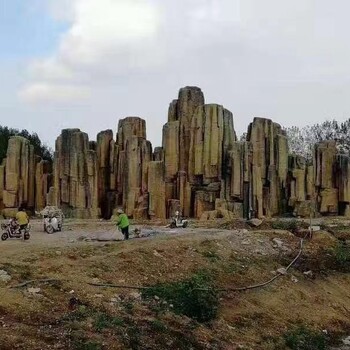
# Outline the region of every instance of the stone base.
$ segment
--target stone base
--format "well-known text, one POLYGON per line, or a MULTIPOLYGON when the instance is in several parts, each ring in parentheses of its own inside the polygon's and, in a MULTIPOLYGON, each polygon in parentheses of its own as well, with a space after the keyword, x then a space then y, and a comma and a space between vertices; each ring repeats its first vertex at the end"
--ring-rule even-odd
POLYGON ((227 210, 218 209, 220 210, 215 210, 211 211, 203 212, 200 218, 200 221, 209 221, 218 219, 222 219, 228 221, 232 220, 236 218, 238 218, 233 214, 234 213, 227 210))

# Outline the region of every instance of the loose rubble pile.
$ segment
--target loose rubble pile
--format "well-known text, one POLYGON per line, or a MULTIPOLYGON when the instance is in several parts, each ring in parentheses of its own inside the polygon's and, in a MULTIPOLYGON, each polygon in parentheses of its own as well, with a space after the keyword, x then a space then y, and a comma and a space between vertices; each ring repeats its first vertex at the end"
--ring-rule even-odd
POLYGON ((40 211, 47 205, 61 207, 66 216, 86 219, 102 217, 109 219, 117 207, 122 206, 128 215, 136 219, 166 219, 179 209, 184 216, 207 220, 218 218, 229 219, 243 217, 271 217, 291 213, 296 216, 307 217, 314 211, 323 215, 350 215, 350 164, 349 157, 337 154, 335 141, 326 141, 315 146, 313 164, 309 164, 300 156, 289 155, 287 138, 281 126, 268 119, 255 118, 249 126, 246 141, 237 142, 232 113, 220 105, 206 104, 202 91, 197 87, 185 87, 180 90, 178 99, 170 103, 168 120, 163 129, 163 146, 153 149, 146 136, 146 122, 139 117, 128 117, 119 121, 116 139, 112 130, 101 131, 97 136, 97 141, 89 141, 87 134, 77 129, 64 129, 56 142, 52 175, 50 164, 34 156, 33 148, 25 138, 11 137, 6 158, 0 168, 0 208, 5 216, 12 216, 18 206, 25 203, 29 209, 40 211))

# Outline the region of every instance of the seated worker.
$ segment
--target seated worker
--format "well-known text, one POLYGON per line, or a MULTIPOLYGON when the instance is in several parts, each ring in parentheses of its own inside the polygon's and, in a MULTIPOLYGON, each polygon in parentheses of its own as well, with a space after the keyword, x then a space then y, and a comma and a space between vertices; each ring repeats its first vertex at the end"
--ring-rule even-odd
POLYGON ((17 213, 16 216, 16 220, 19 226, 20 226, 20 230, 26 229, 28 225, 29 221, 29 218, 27 214, 23 208, 21 207, 17 213))
POLYGON ((116 212, 118 213, 117 225, 119 229, 121 229, 122 232, 124 236, 124 239, 127 240, 129 239, 129 220, 127 216, 123 211, 124 210, 120 209, 116 212))

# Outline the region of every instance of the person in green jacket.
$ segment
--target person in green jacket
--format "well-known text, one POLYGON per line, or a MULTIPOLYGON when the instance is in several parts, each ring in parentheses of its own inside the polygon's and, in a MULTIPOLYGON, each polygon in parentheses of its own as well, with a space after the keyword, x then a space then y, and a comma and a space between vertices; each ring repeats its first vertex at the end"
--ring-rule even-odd
POLYGON ((127 240, 129 239, 129 221, 128 216, 124 213, 122 209, 120 209, 116 212, 118 213, 117 225, 118 227, 122 232, 124 236, 124 239, 127 240))

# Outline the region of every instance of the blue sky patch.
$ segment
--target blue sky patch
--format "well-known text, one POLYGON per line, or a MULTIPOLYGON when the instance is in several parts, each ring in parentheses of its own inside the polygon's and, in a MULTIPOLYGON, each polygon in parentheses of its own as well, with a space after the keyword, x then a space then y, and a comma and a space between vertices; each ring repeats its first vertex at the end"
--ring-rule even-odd
POLYGON ((56 46, 61 33, 65 31, 68 27, 67 23, 55 21, 50 17, 49 13, 45 11, 45 8, 37 6, 34 1, 18 0, 0 0, 0 59, 7 59, 30 58, 36 56, 46 55, 52 52, 56 46))

